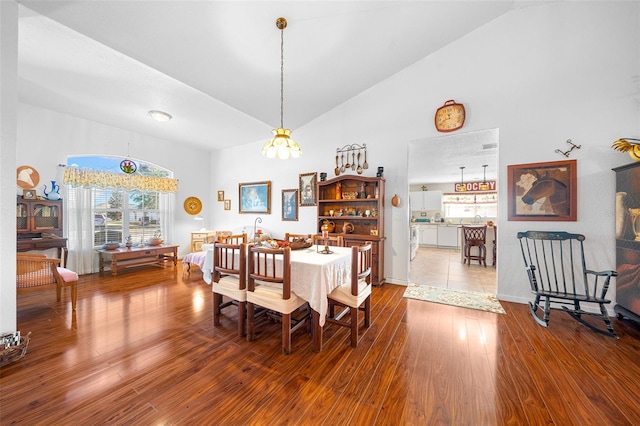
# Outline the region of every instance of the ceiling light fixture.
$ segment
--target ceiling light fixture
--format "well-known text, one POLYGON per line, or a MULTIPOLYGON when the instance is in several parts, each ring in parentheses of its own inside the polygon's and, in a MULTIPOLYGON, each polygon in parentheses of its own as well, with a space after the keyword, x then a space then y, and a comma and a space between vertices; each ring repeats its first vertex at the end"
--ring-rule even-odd
POLYGON ((154 119, 159 122, 167 122, 172 119, 171 115, 163 111, 157 110, 149 110, 149 115, 154 119))
POLYGON ((284 29, 287 27, 287 20, 281 17, 276 20, 276 26, 281 32, 281 81, 280 104, 281 102, 280 115, 281 119, 279 128, 273 130, 274 137, 265 143, 262 150, 263 155, 269 158, 273 158, 277 157, 281 159, 296 158, 301 156, 302 152, 298 144, 290 138, 291 130, 284 128, 283 121, 284 99, 284 69, 283 38, 284 29))
POLYGON ((483 165, 483 181, 480 185, 479 188, 481 191, 485 191, 489 190, 489 185, 486 180, 486 167, 489 165, 483 165))
POLYGON ((464 183, 464 177, 463 175, 465 166, 460 166, 461 172, 461 182, 458 187, 458 192, 465 192, 467 189, 465 184, 464 183))

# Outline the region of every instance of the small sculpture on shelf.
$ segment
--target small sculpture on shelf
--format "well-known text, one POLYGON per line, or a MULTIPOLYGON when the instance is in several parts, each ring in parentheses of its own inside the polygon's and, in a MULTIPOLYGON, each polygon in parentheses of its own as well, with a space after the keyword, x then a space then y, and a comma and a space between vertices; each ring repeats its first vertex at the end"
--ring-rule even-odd
POLYGON ((126 242, 125 246, 130 249, 133 245, 132 238, 130 235, 126 237, 126 242))

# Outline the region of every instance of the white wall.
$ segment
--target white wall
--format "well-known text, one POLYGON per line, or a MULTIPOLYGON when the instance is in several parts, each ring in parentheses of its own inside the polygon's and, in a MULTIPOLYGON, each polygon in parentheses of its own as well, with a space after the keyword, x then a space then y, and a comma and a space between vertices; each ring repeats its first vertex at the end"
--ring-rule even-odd
POLYGON ((179 181, 175 210, 176 221, 174 238, 166 242, 180 245, 179 256, 189 253, 190 239, 190 232, 198 230, 203 226, 183 210, 183 201, 190 196, 197 196, 203 203, 203 214, 210 209, 214 199, 211 197, 209 175, 210 153, 185 145, 177 145, 171 142, 44 109, 21 103, 18 108, 18 141, 17 156, 19 165, 26 164, 33 166, 39 172, 41 181, 37 191, 39 195, 43 195, 43 184, 50 188, 50 181, 55 180, 62 185, 62 170, 57 165, 67 163, 67 156, 92 154, 99 155, 104 154, 141 159, 171 170, 179 181))
POLYGON ((615 189, 612 167, 629 163, 631 158, 610 148, 612 141, 622 136, 639 137, 637 74, 639 70, 639 4, 631 2, 562 2, 517 9, 501 17, 377 85, 300 129, 295 129, 294 136, 305 152, 302 159, 286 163, 262 159, 259 145, 248 145, 224 152, 212 160, 213 183, 234 194, 232 212, 215 211, 213 220, 229 228, 253 221, 253 215, 237 215, 237 182, 274 180, 273 195, 277 202, 272 215, 263 217, 268 226, 282 234, 288 229, 312 232, 315 226, 315 208, 301 207, 301 220, 293 227, 290 222, 280 222, 280 190, 297 185, 297 173, 334 170, 335 148, 352 143, 366 143, 368 147, 369 175, 375 175, 375 166, 384 165, 387 180, 385 276, 392 282, 406 282, 408 275, 407 142, 439 135, 433 127, 433 112, 448 98, 465 104, 467 115, 464 132, 498 127, 500 132, 499 181, 506 182, 506 165, 563 160, 554 150, 563 149, 568 138, 583 146, 570 157, 578 160, 578 222, 507 222, 507 194, 504 189, 499 192, 498 293, 505 300, 524 301, 529 299, 528 285, 522 266, 516 232, 529 229, 567 230, 586 234, 593 269, 615 269, 615 251, 613 205, 615 189), (403 201, 400 208, 392 208, 389 199, 397 192, 403 201), (237 163, 242 158, 241 174, 221 165, 237 163))
POLYGON ((0 254, 0 333, 16 332, 16 286, 15 282, 16 264, 16 245, 15 234, 16 222, 14 193, 13 189, 16 181, 16 140, 17 136, 16 123, 18 51, 18 3, 3 1, 0 4, 0 45, 2 49, 0 75, 0 254))

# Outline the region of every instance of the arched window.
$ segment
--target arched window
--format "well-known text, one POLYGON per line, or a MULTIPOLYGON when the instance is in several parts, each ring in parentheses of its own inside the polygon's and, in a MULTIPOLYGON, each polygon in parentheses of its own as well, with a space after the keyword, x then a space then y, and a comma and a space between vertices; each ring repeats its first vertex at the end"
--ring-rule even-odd
POLYGON ((95 248, 99 248, 106 242, 125 243, 129 236, 135 246, 144 245, 156 235, 166 240, 171 237, 173 226, 173 196, 172 189, 167 189, 167 183, 177 186, 177 182, 173 179, 173 172, 142 160, 130 159, 123 161, 122 157, 102 156, 70 156, 67 160, 67 167, 64 180, 67 185, 67 198, 65 207, 69 223, 66 227, 69 239, 70 261, 76 253, 80 273, 93 272, 95 248), (136 170, 132 173, 131 162, 136 170))

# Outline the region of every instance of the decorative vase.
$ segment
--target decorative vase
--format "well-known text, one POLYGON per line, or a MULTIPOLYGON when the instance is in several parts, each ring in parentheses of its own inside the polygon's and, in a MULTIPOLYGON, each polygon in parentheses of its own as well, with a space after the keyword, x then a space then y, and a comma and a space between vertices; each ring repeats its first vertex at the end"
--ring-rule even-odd
POLYGON ((626 202, 627 192, 617 192, 615 202, 615 214, 616 220, 615 224, 616 238, 619 239, 635 239, 635 233, 630 231, 629 225, 631 219, 629 210, 626 206, 626 202))
POLYGON ((326 231, 330 233, 334 232, 335 228, 335 223, 331 221, 327 220, 323 220, 322 223, 321 228, 320 226, 321 231, 326 231))
POLYGON ((55 201, 60 199, 59 191, 60 187, 56 183, 56 181, 52 180, 51 183, 51 189, 48 193, 47 191, 47 187, 45 184, 43 192, 45 196, 47 199, 55 201))

